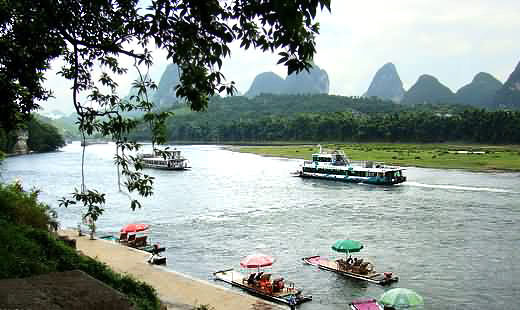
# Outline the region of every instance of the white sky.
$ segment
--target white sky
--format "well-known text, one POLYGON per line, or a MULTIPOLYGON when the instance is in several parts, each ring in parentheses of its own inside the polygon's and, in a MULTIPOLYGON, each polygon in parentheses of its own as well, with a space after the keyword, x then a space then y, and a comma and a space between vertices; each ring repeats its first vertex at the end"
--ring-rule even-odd
MULTIPOLYGON (((376 71, 387 62, 394 62, 406 89, 412 86, 421 74, 431 74, 454 91, 471 81, 478 72, 487 72, 504 82, 520 60, 520 1, 516 0, 401 0, 397 1, 373 0, 358 1, 332 0, 332 13, 325 11, 318 16, 322 32, 317 39, 317 52, 314 59, 316 64, 328 72, 330 83, 330 94, 349 96, 363 94, 367 89, 376 71)), ((224 61, 223 71, 227 79, 235 81, 239 92, 245 93, 258 73, 273 71, 285 78, 286 67, 276 65, 277 56, 253 50, 242 51, 237 44, 232 46, 232 56, 224 61)), ((59 110, 68 112, 72 111, 70 83, 56 76, 58 62, 55 71, 49 71, 47 85, 54 91, 56 98, 42 105, 46 111, 59 110)), ((154 54, 155 64, 151 71, 152 78, 158 83, 163 70, 168 63, 164 52, 158 51, 154 54)), ((126 95, 136 75, 131 71, 129 75, 118 78, 121 96, 126 95)))

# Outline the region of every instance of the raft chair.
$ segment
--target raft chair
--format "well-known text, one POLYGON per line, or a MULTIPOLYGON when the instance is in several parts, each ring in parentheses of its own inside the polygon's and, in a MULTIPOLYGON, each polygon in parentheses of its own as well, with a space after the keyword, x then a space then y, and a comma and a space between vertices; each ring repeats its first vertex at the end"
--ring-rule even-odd
POLYGON ((118 241, 121 243, 123 243, 127 242, 128 235, 125 231, 124 233, 121 233, 118 241))
POLYGON ((136 237, 131 243, 129 240, 128 245, 128 246, 135 247, 142 247, 146 246, 147 242, 147 237, 149 237, 145 235, 145 236, 136 237))

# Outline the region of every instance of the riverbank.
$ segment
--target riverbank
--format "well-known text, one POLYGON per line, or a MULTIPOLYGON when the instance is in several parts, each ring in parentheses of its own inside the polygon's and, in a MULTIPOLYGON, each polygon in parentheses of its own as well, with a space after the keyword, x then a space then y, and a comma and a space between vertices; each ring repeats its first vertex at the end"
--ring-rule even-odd
MULTIPOLYGON (((146 261, 150 254, 146 252, 123 246, 117 243, 103 240, 90 240, 88 236, 79 237, 76 230, 61 230, 59 234, 76 240, 76 247, 84 254, 106 264, 115 271, 130 275, 139 281, 143 281, 155 288, 161 301, 167 305, 168 309, 191 310, 197 305, 209 305, 216 310, 235 310, 258 309, 267 310, 286 309, 278 305, 272 304, 251 296, 239 293, 223 287, 190 277, 163 267, 150 265, 146 261)), ((168 265, 175 266, 175 257, 168 257, 168 265)))
MULTIPOLYGON (((520 146, 516 145, 493 146, 487 145, 455 144, 402 144, 380 143, 356 143, 352 144, 324 144, 323 147, 327 149, 342 149, 352 160, 371 160, 394 165, 449 169, 461 169, 486 172, 495 171, 520 171, 520 146)), ((313 153, 319 152, 319 148, 315 145, 292 145, 282 146, 278 145, 268 146, 240 146, 229 147, 233 151, 269 156, 302 159, 310 159, 313 153)))

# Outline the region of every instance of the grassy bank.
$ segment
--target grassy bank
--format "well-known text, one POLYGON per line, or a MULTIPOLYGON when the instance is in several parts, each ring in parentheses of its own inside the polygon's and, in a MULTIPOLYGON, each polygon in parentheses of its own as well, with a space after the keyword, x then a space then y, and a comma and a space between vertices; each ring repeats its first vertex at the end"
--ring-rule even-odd
POLYGON ((73 249, 67 246, 61 241, 56 239, 55 235, 49 231, 49 226, 55 226, 55 219, 47 206, 37 201, 37 192, 25 192, 19 184, 7 185, 0 184, 0 239, 0 279, 13 278, 22 278, 59 271, 81 270, 127 296, 136 309, 160 309, 160 302, 154 290, 151 286, 127 276, 116 273, 104 264, 85 256, 80 255, 73 249))
MULTIPOLYGON (((520 146, 501 146, 454 144, 400 144, 378 143, 364 143, 362 144, 326 144, 322 146, 327 149, 342 149, 352 160, 370 160, 383 162, 394 165, 454 169, 465 169, 475 171, 491 171, 495 170, 514 171, 520 171, 520 146)), ((292 158, 310 159, 312 153, 319 152, 317 145, 277 146, 237 146, 234 150, 262 155, 292 158)))

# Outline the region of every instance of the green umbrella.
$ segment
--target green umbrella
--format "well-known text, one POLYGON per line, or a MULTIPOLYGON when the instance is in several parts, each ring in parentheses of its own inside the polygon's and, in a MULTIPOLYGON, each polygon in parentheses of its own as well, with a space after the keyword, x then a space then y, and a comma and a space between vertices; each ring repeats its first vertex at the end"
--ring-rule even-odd
POLYGON ((339 252, 343 252, 346 254, 346 258, 350 253, 354 252, 358 252, 363 248, 363 244, 361 242, 353 240, 338 240, 332 245, 332 249, 335 251, 339 252))
POLYGON ((347 253, 358 252, 363 248, 363 244, 361 242, 353 240, 337 240, 332 247, 334 251, 347 253))
POLYGON ((379 299, 380 304, 397 308, 403 308, 412 307, 424 304, 423 299, 421 296, 412 290, 404 288, 395 288, 390 290, 389 290, 382 294, 379 299))

